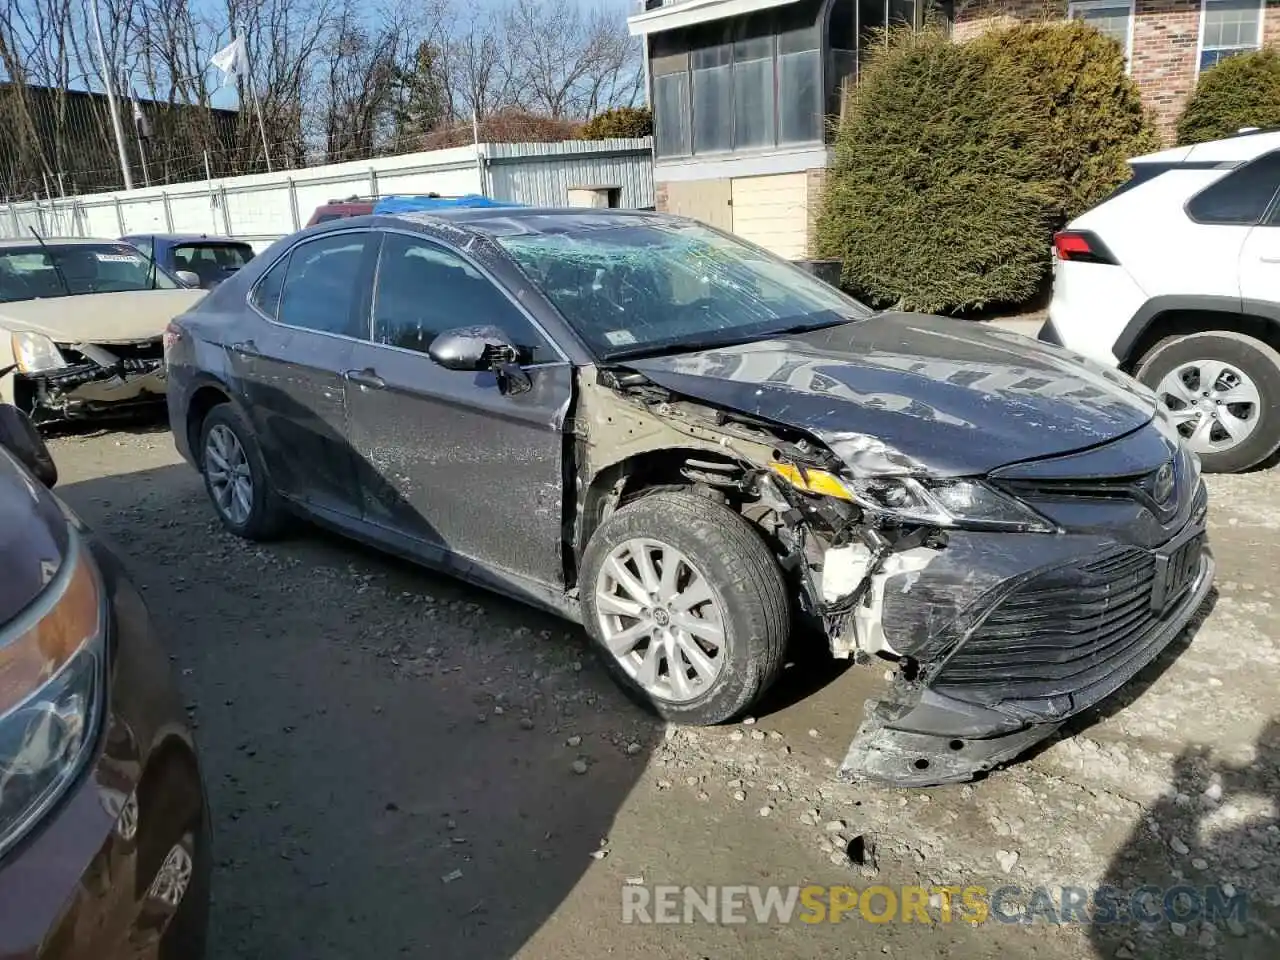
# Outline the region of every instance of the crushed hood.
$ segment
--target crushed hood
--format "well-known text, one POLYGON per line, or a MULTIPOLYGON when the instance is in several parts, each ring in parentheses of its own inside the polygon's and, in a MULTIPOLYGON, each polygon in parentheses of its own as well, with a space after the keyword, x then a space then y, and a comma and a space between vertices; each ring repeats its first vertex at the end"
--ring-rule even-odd
POLYGON ((975 322, 898 313, 792 336, 675 355, 629 360, 625 364, 663 387, 695 399, 801 430, 819 438, 858 475, 917 472, 941 476, 981 475, 1003 465, 1086 449, 1127 434, 1151 421, 1156 397, 1130 378, 1065 350, 975 322))
POLYGON ((204 290, 176 289, 87 294, 37 299, 0 304, 0 327, 10 332, 20 330, 40 333, 59 343, 104 343, 134 341, 159 337, 170 320, 189 309, 205 295, 204 290))

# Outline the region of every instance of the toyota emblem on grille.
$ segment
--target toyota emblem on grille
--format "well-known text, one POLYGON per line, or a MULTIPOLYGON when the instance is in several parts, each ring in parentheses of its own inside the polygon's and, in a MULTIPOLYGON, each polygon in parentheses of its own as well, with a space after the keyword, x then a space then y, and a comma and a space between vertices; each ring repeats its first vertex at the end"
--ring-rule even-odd
POLYGON ((1175 474, 1172 462, 1166 462, 1156 472, 1153 483, 1152 495, 1157 505, 1162 509, 1170 506, 1175 495, 1175 474))

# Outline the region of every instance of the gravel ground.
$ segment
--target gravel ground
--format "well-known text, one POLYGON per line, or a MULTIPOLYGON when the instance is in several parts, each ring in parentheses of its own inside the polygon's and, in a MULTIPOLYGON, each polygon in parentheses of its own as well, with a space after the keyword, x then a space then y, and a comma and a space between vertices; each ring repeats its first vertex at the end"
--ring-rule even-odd
POLYGON ((65 499, 118 547, 170 641, 200 743, 214 811, 216 858, 211 960, 380 957, 816 957, 884 955, 1091 957, 1274 958, 1280 951, 1280 654, 1279 497, 1273 472, 1211 479, 1211 537, 1219 562, 1218 586, 1199 623, 1129 689, 1036 755, 979 783, 922 792, 840 784, 832 779, 875 677, 816 658, 794 664, 754 723, 707 730, 664 728, 624 700, 595 663, 580 629, 308 528, 269 548, 245 544, 220 531, 196 474, 178 459, 166 431, 142 427, 59 436, 52 441, 65 499), (795 924, 787 926, 623 925, 620 890, 637 877, 647 884, 942 884, 1119 886, 1229 883, 1251 894, 1246 923, 1129 925, 795 924), (877 867, 852 865, 842 851, 858 836, 875 846, 877 867))

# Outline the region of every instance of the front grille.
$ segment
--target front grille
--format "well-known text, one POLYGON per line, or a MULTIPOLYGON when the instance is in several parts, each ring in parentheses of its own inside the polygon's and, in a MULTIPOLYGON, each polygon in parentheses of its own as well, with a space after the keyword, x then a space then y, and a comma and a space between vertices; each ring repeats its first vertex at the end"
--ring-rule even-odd
POLYGON ((944 665, 935 680, 938 685, 966 686, 1000 684, 1008 697, 1053 695, 1087 686, 1125 660, 1159 621, 1150 604, 1155 568, 1154 555, 1141 549, 1127 548, 1111 552, 1095 560, 1048 572, 1020 585, 994 607, 944 665))

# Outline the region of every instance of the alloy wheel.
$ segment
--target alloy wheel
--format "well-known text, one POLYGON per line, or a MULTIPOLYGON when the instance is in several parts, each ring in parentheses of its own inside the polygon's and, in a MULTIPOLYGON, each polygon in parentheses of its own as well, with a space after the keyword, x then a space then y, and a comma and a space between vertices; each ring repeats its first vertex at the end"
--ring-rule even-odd
POLYGON ((651 697, 678 703, 694 700, 711 690, 723 670, 727 656, 724 620, 717 598, 706 578, 683 553, 667 544, 651 539, 629 539, 612 550, 600 569, 595 588, 596 613, 604 645, 633 680, 651 697))
POLYGON ((1194 360, 1179 365, 1162 378, 1156 388, 1157 396, 1169 412, 1170 418, 1191 449, 1198 454, 1224 452, 1245 441, 1257 428, 1261 407, 1261 395, 1255 383, 1236 366, 1217 360, 1194 360))
POLYGON ((252 508, 254 490, 252 474, 245 449, 234 432, 224 424, 215 424, 209 432, 206 443, 204 461, 205 471, 215 505, 228 521, 237 526, 242 526, 248 521, 252 508))

